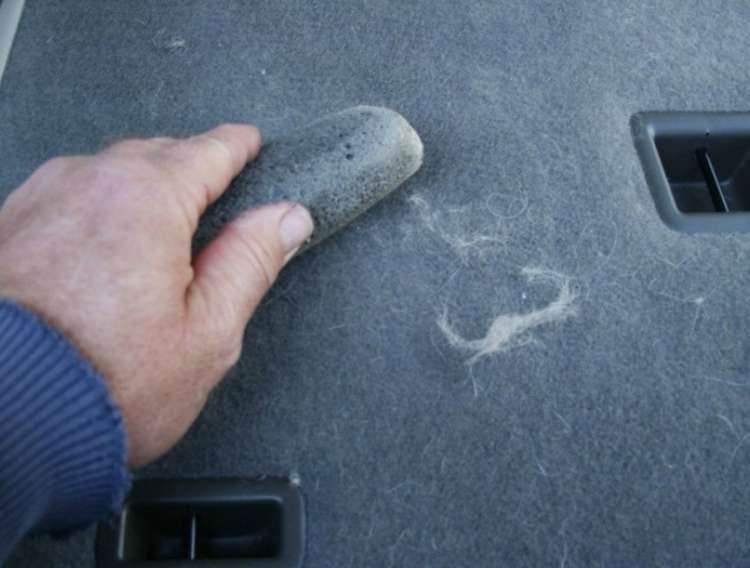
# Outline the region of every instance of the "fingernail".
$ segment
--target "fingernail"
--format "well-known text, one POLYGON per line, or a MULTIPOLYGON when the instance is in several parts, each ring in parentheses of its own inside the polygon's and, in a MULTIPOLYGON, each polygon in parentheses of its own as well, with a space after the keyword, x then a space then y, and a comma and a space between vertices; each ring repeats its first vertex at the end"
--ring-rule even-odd
POLYGON ((301 205, 295 204, 283 216, 279 224, 279 236, 286 253, 290 256, 311 236, 314 228, 314 224, 310 213, 301 205))

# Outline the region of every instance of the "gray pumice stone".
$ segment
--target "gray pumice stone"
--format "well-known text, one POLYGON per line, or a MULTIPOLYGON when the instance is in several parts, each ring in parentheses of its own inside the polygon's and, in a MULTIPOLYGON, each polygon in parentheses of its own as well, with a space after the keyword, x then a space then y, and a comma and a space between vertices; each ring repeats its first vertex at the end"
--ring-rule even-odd
POLYGON ((421 167, 423 147, 418 134, 401 115, 389 109, 366 106, 358 106, 323 118, 281 137, 265 142, 259 157, 245 168, 228 189, 203 215, 194 239, 194 251, 198 251, 217 235, 224 225, 249 208, 284 200, 299 202, 309 209, 315 222, 315 230, 310 242, 301 250, 306 250, 333 234, 398 187, 421 167))

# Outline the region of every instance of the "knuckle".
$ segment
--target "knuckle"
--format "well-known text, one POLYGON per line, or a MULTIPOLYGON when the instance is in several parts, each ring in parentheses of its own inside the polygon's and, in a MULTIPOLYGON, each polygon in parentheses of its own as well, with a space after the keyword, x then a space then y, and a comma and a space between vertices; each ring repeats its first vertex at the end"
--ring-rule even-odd
POLYGON ((193 140, 200 141, 194 145, 199 147, 203 150, 212 152, 221 156, 222 161, 229 161, 233 163, 238 161, 237 153, 231 144, 230 145, 218 132, 214 134, 204 134, 193 140))
POLYGON ((156 151, 156 157, 160 164, 166 165, 168 170, 182 177, 197 163, 201 161, 206 150, 205 144, 195 138, 174 140, 171 144, 164 145, 156 151))
POLYGON ((232 123, 223 123, 220 124, 210 132, 204 135, 215 140, 223 141, 226 138, 230 138, 242 132, 243 128, 241 125, 232 123))
POLYGON ((91 181, 91 185, 98 193, 105 189, 107 194, 131 194, 136 190, 148 184, 150 179, 142 161, 134 158, 116 154, 105 154, 94 158, 86 172, 87 178, 91 181))
POLYGON ((223 352, 223 359, 227 369, 236 365, 240 358, 242 350, 241 334, 234 334, 234 338, 227 342, 225 350, 223 352))
POLYGON ((235 231, 237 237, 235 241, 240 249, 239 254, 250 273, 256 278, 258 282, 265 289, 270 288, 277 276, 280 264, 280 260, 270 246, 262 239, 255 235, 241 230, 235 226, 231 225, 231 230, 235 231))
POLYGON ((238 305, 231 299, 233 295, 227 292, 216 294, 220 290, 214 287, 211 298, 203 308, 195 312, 200 323, 191 324, 189 328, 191 352, 195 353, 206 362, 208 368, 217 373, 224 373, 238 361, 242 348, 245 322, 241 319, 238 305))
POLYGON ((174 143, 177 139, 165 136, 156 137, 148 139, 152 145, 161 147, 168 146, 174 143))
POLYGON ((181 139, 175 141, 170 145, 164 149, 166 153, 179 162, 185 161, 189 162, 196 158, 199 153, 199 149, 193 139, 181 139))
POLYGON ((87 170, 88 175, 100 183, 108 187, 130 193, 141 191, 151 194, 167 183, 168 179, 156 161, 149 159, 149 155, 139 152, 132 153, 128 152, 105 152, 91 158, 87 170))
POLYGON ((215 132, 230 136, 235 136, 249 138, 255 137, 260 138, 260 130, 255 126, 250 124, 238 123, 221 123, 215 130, 215 132))
POLYGON ((138 154, 145 153, 152 149, 152 143, 144 139, 133 138, 119 141, 113 144, 106 149, 103 153, 118 154, 138 154))
POLYGON ((228 122, 224 122, 217 125, 215 129, 216 132, 227 132, 235 130, 242 127, 240 124, 228 122))
POLYGON ((236 364, 239 359, 242 347, 242 330, 235 329, 234 326, 224 323, 216 326, 210 332, 210 337, 206 344, 212 346, 210 355, 221 374, 236 364))
POLYGON ((61 156, 59 157, 55 157, 48 160, 41 165, 38 170, 41 173, 47 175, 58 175, 66 171, 72 164, 72 158, 61 156))

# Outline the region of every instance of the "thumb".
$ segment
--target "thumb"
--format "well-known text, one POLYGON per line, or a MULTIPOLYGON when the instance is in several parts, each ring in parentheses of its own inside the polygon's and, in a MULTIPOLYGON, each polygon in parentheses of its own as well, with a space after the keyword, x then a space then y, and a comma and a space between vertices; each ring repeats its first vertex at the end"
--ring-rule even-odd
POLYGON ((313 230, 313 221, 309 213, 303 206, 286 201, 248 211, 227 225, 215 240, 204 249, 194 262, 194 279, 188 291, 188 309, 192 312, 197 311, 202 325, 214 323, 231 335, 236 335, 239 343, 246 324, 263 297, 276 279, 280 270, 311 235, 313 230))

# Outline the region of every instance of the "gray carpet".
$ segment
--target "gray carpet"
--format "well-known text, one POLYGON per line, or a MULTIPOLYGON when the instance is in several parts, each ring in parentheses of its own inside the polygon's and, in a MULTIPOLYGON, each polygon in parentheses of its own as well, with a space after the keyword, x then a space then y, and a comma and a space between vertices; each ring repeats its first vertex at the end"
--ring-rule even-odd
MULTIPOLYGON (((750 235, 686 235, 670 231, 658 217, 632 143, 628 119, 640 110, 746 110, 750 96, 750 6, 744 1, 587 2, 414 0, 267 2, 106 2, 29 0, 0 92, 0 195, 5 195, 50 155, 92 151, 119 136, 191 133, 227 120, 254 122, 270 135, 357 103, 389 106, 403 112, 425 140, 426 160, 420 175, 345 231, 292 264, 248 329, 246 354, 182 444, 141 475, 184 477, 300 474, 309 510, 308 567, 462 566, 750 566, 750 376, 750 302, 750 235), (497 315, 546 310, 567 282, 574 316, 543 321, 512 337, 504 349, 466 365, 473 352, 452 345, 438 325, 441 315, 464 338, 482 338, 497 315), (552 272, 553 278, 531 283, 523 273, 528 267, 552 272)), ((29 540, 20 547, 9 566, 92 566, 92 531, 68 541, 29 540)))

